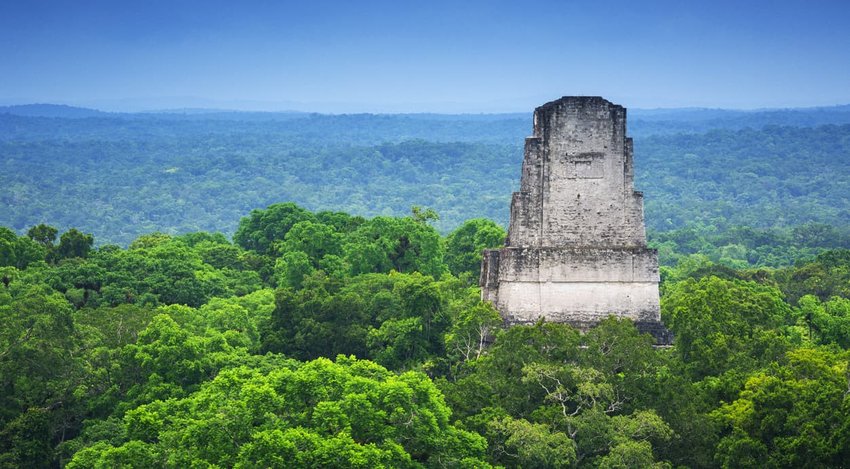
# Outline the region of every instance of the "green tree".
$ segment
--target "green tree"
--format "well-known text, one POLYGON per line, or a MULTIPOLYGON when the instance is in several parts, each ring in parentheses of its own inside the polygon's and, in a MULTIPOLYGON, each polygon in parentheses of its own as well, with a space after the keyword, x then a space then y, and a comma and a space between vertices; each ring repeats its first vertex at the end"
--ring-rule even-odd
POLYGON ((309 221, 303 221, 295 224, 287 233, 282 243, 280 243, 276 251, 286 253, 301 252, 307 255, 314 267, 318 267, 320 260, 329 255, 338 256, 342 255, 342 247, 343 235, 339 233, 331 226, 309 221))
POLYGON ((335 363, 323 358, 306 363, 280 362, 264 371, 242 366, 223 371, 196 391, 183 398, 152 402, 128 411, 123 419, 125 439, 121 442, 95 442, 76 454, 69 467, 108 464, 117 452, 126 454, 145 449, 140 461, 156 461, 157 465, 186 467, 204 465, 251 467, 319 466, 324 467, 417 467, 443 465, 467 467, 488 467, 483 459, 487 443, 479 436, 450 424, 451 412, 433 383, 423 373, 409 372, 397 375, 373 363, 340 356, 335 363))
POLYGON ((447 356, 456 362, 465 362, 479 359, 484 354, 489 342, 494 336, 499 327, 503 326, 503 321, 497 310, 488 302, 480 302, 474 306, 461 309, 457 315, 451 319, 451 326, 445 337, 447 356))
POLYGON ((823 302, 834 296, 839 296, 850 299, 850 256, 850 249, 837 249, 819 254, 813 261, 778 271, 774 276, 791 304, 796 303, 799 299, 807 294, 815 295, 823 302))
POLYGON ((61 441, 64 436, 64 424, 75 405, 75 391, 85 378, 79 355, 79 337, 72 319, 72 308, 61 294, 42 284, 25 284, 19 279, 0 291, 0 315, 3 319, 3 326, 0 330, 0 401, 0 463, 5 467, 49 467, 56 439, 61 441))
POLYGON ((798 319, 797 323, 806 330, 813 341, 820 344, 835 344, 845 349, 850 349, 850 300, 842 297, 834 297, 823 303, 815 295, 806 295, 799 299, 797 311, 798 319))
POLYGON ((204 262, 218 269, 222 269, 243 270, 245 266, 241 259, 243 252, 239 247, 226 242, 217 242, 204 240, 190 245, 200 256, 204 262))
MULTIPOLYGON (((523 380, 523 368, 529 363, 560 363, 576 358, 580 344, 580 335, 575 329, 563 324, 540 322, 532 326, 514 326, 497 332, 494 336, 494 342, 482 356, 458 373, 453 382, 443 382, 443 389, 452 407, 463 418, 470 420, 473 429, 485 434, 489 418, 482 421, 476 418, 476 414, 483 413, 485 409, 503 409, 507 415, 517 418, 528 418, 545 396, 544 390, 538 384, 523 380)), ((491 418, 502 418, 497 413, 491 418)))
POLYGON ((739 467, 753 464, 766 467, 840 467, 850 458, 850 405, 847 398, 848 356, 846 352, 838 353, 822 349, 801 348, 787 352, 787 365, 775 365, 751 375, 735 400, 720 407, 712 416, 724 425, 724 436, 717 447, 716 462, 725 467, 739 467))
POLYGON ((496 334, 494 344, 481 357, 470 362, 454 382, 441 382, 447 397, 463 418, 465 424, 487 436, 491 446, 491 461, 511 467, 573 465, 592 467, 621 460, 641 460, 646 458, 654 464, 674 436, 672 429, 653 409, 647 408, 660 364, 653 350, 651 337, 640 335, 629 320, 609 318, 583 336, 565 324, 539 323, 533 326, 515 326, 496 334))
POLYGON ((313 273, 315 269, 308 255, 301 251, 294 251, 285 253, 276 260, 274 269, 276 282, 279 287, 288 287, 296 289, 301 289, 304 283, 305 278, 313 273))
POLYGON ((301 359, 310 359, 342 353, 368 357, 392 369, 410 368, 444 354, 444 336, 451 322, 441 291, 442 284, 430 277, 415 273, 365 274, 341 281, 318 273, 305 278, 302 289, 281 288, 276 291, 276 306, 269 326, 262 338, 264 350, 279 352, 301 359))
POLYGON ((573 466, 576 461, 576 444, 566 434, 552 430, 550 425, 532 423, 522 419, 514 419, 507 417, 490 422, 490 433, 496 435, 494 439, 500 442, 495 450, 503 453, 505 461, 512 466, 527 468, 560 468, 573 466))
POLYGON ((480 272, 483 250, 503 246, 506 235, 504 229, 491 220, 480 218, 468 220, 447 236, 446 241, 446 263, 454 276, 468 275, 470 279, 476 279, 480 272))
POLYGON ((0 227, 0 267, 7 266, 11 266, 22 270, 32 263, 44 260, 48 252, 46 248, 34 241, 26 237, 19 237, 12 231, 4 227, 0 227))
POLYGON ((420 223, 409 217, 402 218, 374 217, 351 234, 344 248, 346 259, 351 266, 353 274, 380 272, 386 273, 392 270, 404 273, 416 271, 439 279, 447 269, 443 261, 444 249, 439 233, 427 224, 420 223))
POLYGON ((27 232, 27 236, 44 247, 48 250, 53 249, 58 231, 56 228, 45 224, 40 224, 32 227, 27 232))
POLYGON ((676 336, 676 351, 688 365, 693 377, 697 379, 735 369, 753 370, 760 364, 781 359, 788 345, 777 331, 791 316, 791 309, 782 299, 782 295, 776 288, 755 283, 736 280, 725 280, 712 276, 698 280, 688 279, 673 286, 662 302, 662 318, 676 336))
POLYGON ((91 250, 94 240, 92 235, 83 233, 74 228, 72 228, 61 235, 59 244, 54 252, 56 261, 63 259, 74 258, 86 258, 91 250))
POLYGON ((411 206, 411 215, 414 220, 418 222, 423 224, 427 224, 432 221, 436 221, 440 219, 439 215, 434 209, 428 208, 423 209, 418 206, 411 206))
POLYGON ((252 250, 262 254, 274 255, 278 253, 274 244, 279 241, 283 241, 286 235, 295 224, 302 221, 314 221, 316 216, 293 203, 280 203, 271 205, 264 210, 253 210, 248 217, 242 218, 234 236, 234 242, 246 250, 252 250))

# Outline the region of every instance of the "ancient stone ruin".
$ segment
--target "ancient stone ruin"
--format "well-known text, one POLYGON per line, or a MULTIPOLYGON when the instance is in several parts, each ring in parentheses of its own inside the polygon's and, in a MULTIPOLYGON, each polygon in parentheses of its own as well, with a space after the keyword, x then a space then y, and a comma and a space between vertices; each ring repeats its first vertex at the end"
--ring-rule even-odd
POLYGON ((642 193, 634 191, 632 138, 626 137, 626 109, 599 97, 565 97, 536 108, 534 115, 533 136, 526 138, 520 189, 512 198, 508 236, 504 248, 485 251, 480 280, 482 299, 493 302, 508 324, 529 324, 543 318, 548 321, 568 323, 584 331, 611 315, 632 318, 641 331, 651 333, 661 345, 671 341, 670 333, 660 323, 657 252, 646 245, 642 193))

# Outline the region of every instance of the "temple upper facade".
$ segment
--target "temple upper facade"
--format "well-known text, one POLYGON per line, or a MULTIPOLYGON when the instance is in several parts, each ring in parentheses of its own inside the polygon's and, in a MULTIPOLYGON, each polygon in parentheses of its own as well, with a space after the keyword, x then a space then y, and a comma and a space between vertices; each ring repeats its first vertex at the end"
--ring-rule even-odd
POLYGON ((632 318, 641 330, 654 334, 659 342, 669 342, 669 334, 660 323, 657 252, 646 245, 642 194, 634 190, 634 180, 632 140, 626 136, 626 109, 599 97, 565 97, 538 107, 534 113, 533 136, 526 138, 520 188, 512 197, 509 229, 505 248, 485 251, 480 280, 482 299, 492 301, 508 324, 532 323, 541 318, 555 322, 566 322, 584 331, 610 315, 632 318))

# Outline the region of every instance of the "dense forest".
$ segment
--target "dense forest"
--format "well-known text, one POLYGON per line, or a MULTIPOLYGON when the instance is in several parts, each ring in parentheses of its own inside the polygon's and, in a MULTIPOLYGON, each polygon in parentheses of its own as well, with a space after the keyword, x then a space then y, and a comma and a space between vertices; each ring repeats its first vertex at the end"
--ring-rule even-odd
POLYGON ((531 131, 525 115, 342 115, 184 112, 122 115, 54 106, 0 108, 0 468, 199 467, 843 467, 850 458, 850 271, 850 111, 846 107, 746 113, 714 110, 638 111, 629 117, 635 141, 638 189, 645 191, 648 234, 661 259, 662 319, 676 337, 673 347, 657 348, 627 320, 610 318, 585 334, 560 323, 505 328, 493 306, 481 302, 477 281, 482 249, 503 244, 509 197, 518 182, 522 138, 531 131))
MULTIPOLYGON (((295 113, 175 113, 115 114, 48 105, 0 108, 0 223, 20 234, 41 222, 65 230, 72 227, 94 234, 98 243, 126 246, 140 235, 156 231, 175 235, 197 231, 233 233, 241 216, 253 209, 288 200, 312 210, 336 210, 367 217, 404 215, 412 205, 431 207, 441 216, 433 225, 445 235, 470 218, 484 217, 506 226, 511 192, 518 187, 523 138, 531 132, 531 118, 525 115, 326 115, 295 113)), ((850 109, 845 106, 823 109, 750 112, 707 110, 636 111, 630 114, 629 132, 635 139, 637 188, 646 194, 646 217, 651 239, 671 252, 692 254, 696 245, 715 245, 712 260, 730 265, 781 266, 828 248, 850 247, 850 188, 844 175, 850 162, 850 109)))
POLYGON ((568 326, 549 323, 503 328, 497 311, 480 301, 476 281, 481 248, 502 244, 505 230, 488 219, 470 219, 444 237, 432 225, 437 213, 416 207, 406 216, 365 218, 340 212, 311 212, 292 203, 279 203, 243 216, 232 240, 219 233, 145 234, 124 247, 96 244, 92 236, 73 228, 63 233, 49 225, 35 225, 22 235, 0 228, 0 397, 0 467, 603 467, 841 467, 850 457, 850 250, 830 250, 786 268, 734 268, 714 263, 704 253, 682 255, 675 266, 662 268, 662 316, 677 338, 672 348, 656 348, 627 321, 612 318, 583 335, 568 326))

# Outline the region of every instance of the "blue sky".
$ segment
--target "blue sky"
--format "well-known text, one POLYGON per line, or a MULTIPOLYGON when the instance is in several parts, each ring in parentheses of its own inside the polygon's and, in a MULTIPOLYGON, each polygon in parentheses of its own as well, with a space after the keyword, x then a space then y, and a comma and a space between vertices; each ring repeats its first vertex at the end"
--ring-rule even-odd
POLYGON ((629 107, 709 107, 744 108, 816 106, 850 103, 850 1, 636 1, 492 1, 470 0, 442 1, 326 1, 179 1, 135 0, 87 1, 1 0, 0 5, 0 104, 53 102, 115 110, 198 107, 274 110, 294 109, 327 112, 483 112, 524 111, 563 95, 600 95, 629 107))

